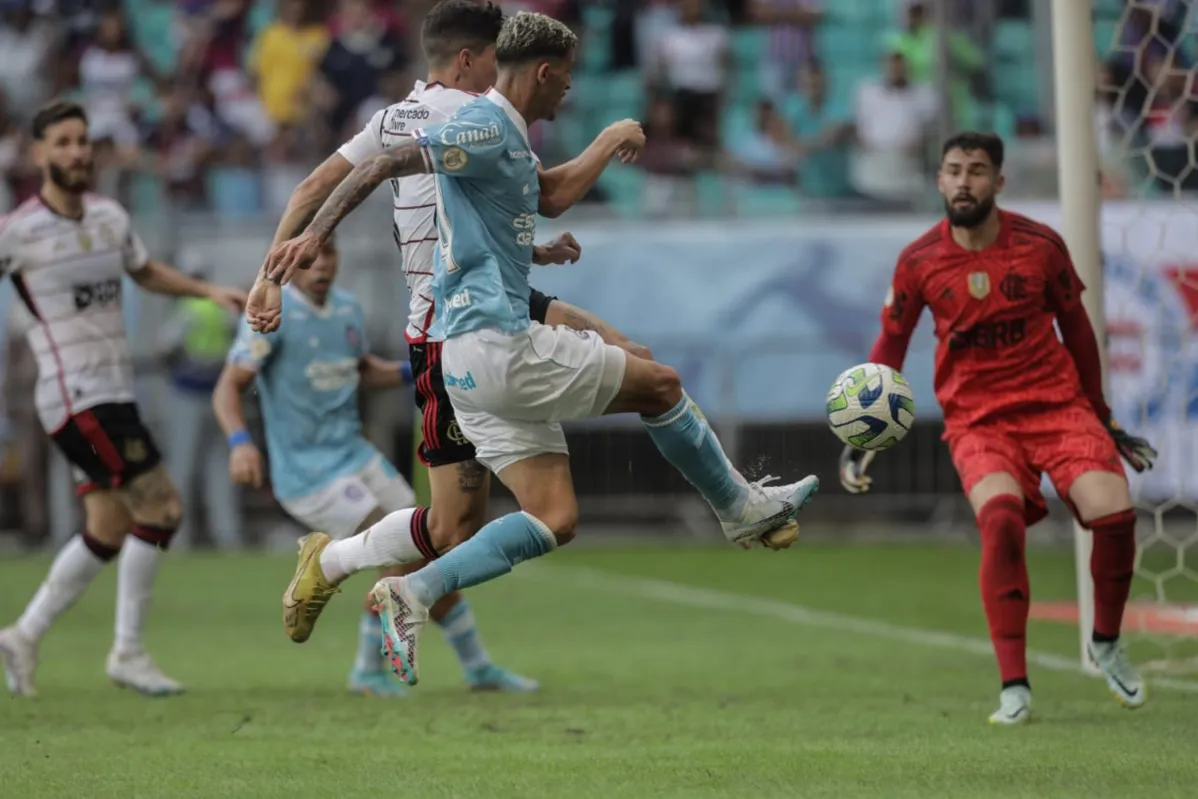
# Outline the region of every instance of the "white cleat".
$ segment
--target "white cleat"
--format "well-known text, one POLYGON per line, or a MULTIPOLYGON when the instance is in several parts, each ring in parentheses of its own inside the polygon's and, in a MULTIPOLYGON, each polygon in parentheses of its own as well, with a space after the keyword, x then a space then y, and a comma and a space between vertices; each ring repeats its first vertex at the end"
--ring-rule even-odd
POLYGON ((182 693, 184 689, 178 682, 165 675, 154 663, 148 654, 140 653, 129 655, 121 655, 113 651, 109 656, 107 664, 107 675, 112 682, 120 687, 129 688, 147 696, 168 696, 182 693))
POLYGON ((818 477, 811 475, 794 484, 768 485, 778 478, 770 476, 748 484, 749 495, 737 519, 721 519, 721 524, 726 538, 746 549, 758 545, 773 549, 783 549, 788 547, 798 538, 798 525, 795 519, 796 514, 808 505, 819 487, 818 477))
POLYGON ((420 602, 410 589, 405 577, 386 577, 377 582, 371 592, 372 605, 380 620, 383 634, 382 654, 396 675, 410 687, 418 683, 417 653, 420 636, 429 618, 429 608, 420 602))
POLYGON ((989 723, 1002 726, 1013 726, 1025 724, 1031 720, 1031 690, 1022 684, 1004 688, 1000 694, 1000 704, 998 709, 989 716, 989 723))
POLYGON ((1119 642, 1089 642, 1088 649, 1090 656, 1105 678, 1110 690, 1120 704, 1129 709, 1137 709, 1145 704, 1147 697, 1147 688, 1119 642))
POLYGON ((14 626, 0 630, 0 657, 3 661, 6 685, 11 695, 32 697, 37 695, 34 678, 37 664, 37 644, 26 637, 14 626))

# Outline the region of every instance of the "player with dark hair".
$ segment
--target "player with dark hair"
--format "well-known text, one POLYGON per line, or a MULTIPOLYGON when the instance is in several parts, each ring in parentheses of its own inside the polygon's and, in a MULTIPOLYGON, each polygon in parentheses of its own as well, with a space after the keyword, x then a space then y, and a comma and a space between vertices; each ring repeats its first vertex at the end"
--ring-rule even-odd
MULTIPOLYGON (((1138 472, 1151 467, 1157 452, 1144 440, 1128 434, 1117 425, 1104 398, 1098 343, 1080 296, 1084 290, 1063 240, 1051 228, 995 206, 1003 185, 1003 141, 992 134, 962 133, 944 143, 938 181, 947 217, 901 252, 882 314, 882 329, 868 360, 901 370, 910 338, 925 307, 931 310, 937 338, 935 392, 944 413, 946 441, 981 532, 980 590, 1002 680, 999 709, 989 718, 994 724, 1020 724, 1030 719, 1031 697, 1026 661, 1026 627, 1029 609, 1029 586, 1025 555, 1025 528, 1048 515, 1039 480, 1045 472, 1076 518, 1093 533, 1094 626, 1089 651, 1118 701, 1132 709, 1145 702, 1145 687, 1119 642, 1121 623, 1130 588, 1135 554, 1135 514, 1120 456, 1138 472)), ((841 482, 848 491, 861 494, 871 486, 866 471, 875 454, 846 447, 840 462, 841 482)))
MULTIPOLYGON (((338 223, 385 180, 434 173, 439 241, 432 287, 438 308, 435 328, 443 340, 443 379, 461 431, 476 446, 477 458, 513 492, 522 509, 486 524, 477 534, 411 575, 385 578, 373 590, 393 668, 409 685, 418 682, 417 644, 431 607, 447 593, 498 578, 523 561, 541 556, 573 538, 578 514, 562 421, 618 413, 639 413, 658 450, 708 499, 730 541, 742 546, 789 546, 798 534, 794 517, 819 486, 814 476, 788 486, 749 482, 732 467, 705 418, 682 389, 677 371, 607 343, 597 333, 547 325, 531 320, 528 277, 533 259, 536 218, 547 181, 528 140, 528 124, 553 117, 570 86, 577 39, 565 25, 541 14, 522 12, 505 20, 495 49, 499 72, 495 88, 459 109, 447 122, 417 129, 416 137, 359 163, 298 237, 275 247, 267 257, 267 274, 285 278, 310 264, 338 223)), ((598 161, 598 172, 620 149, 629 161, 644 144, 640 136, 629 137, 598 161)))
MULTIPOLYGON (((475 448, 459 426, 445 388, 441 366, 441 341, 429 332, 435 312, 431 286, 436 245, 436 194, 433 175, 414 175, 393 182, 395 235, 410 296, 406 337, 418 404, 423 416, 421 459, 429 469, 431 508, 415 507, 391 513, 381 520, 360 518, 366 529, 353 537, 341 538, 341 531, 322 527, 301 543, 296 577, 283 596, 285 631, 297 643, 308 639, 319 614, 340 583, 356 572, 388 567, 400 575, 473 535, 486 521, 491 474, 475 460, 475 448)), ((471 0, 443 0, 428 13, 422 26, 422 43, 429 65, 427 81, 419 81, 407 99, 377 112, 362 131, 333 154, 296 189, 275 235, 276 244, 300 232, 315 212, 354 167, 409 139, 417 127, 440 123, 493 84, 496 78, 495 45, 504 18, 496 4, 471 0)), ((555 216, 585 195, 634 123, 611 127, 581 158, 547 171, 541 212, 555 216)), ((598 330, 605 340, 643 354, 649 353, 595 316, 532 289, 528 301, 532 318, 547 324, 598 330)), ((432 609, 432 618, 448 630, 470 629, 472 636, 459 635, 455 640, 477 641, 467 602, 458 592, 451 592, 432 609)), ((528 690, 537 683, 490 665, 470 678, 476 686, 528 690)), ((577 257, 576 243, 568 236, 549 246, 537 248, 536 260, 543 263, 577 257)), ((367 610, 361 624, 361 652, 369 648, 368 639, 382 640, 376 614, 367 610)), ((280 287, 259 277, 254 296, 275 296, 280 287)))
POLYGON ((86 514, 86 528, 60 550, 40 588, 14 626, 0 630, 0 650, 10 691, 19 695, 34 695, 38 644, 53 622, 77 600, 104 565, 120 554, 114 647, 106 664, 111 681, 151 695, 179 693, 180 685, 162 673, 142 648, 142 632, 160 559, 180 521, 183 508, 151 435, 142 422, 135 401, 132 366, 122 314, 122 279, 127 275, 147 291, 164 295, 205 297, 232 311, 244 306, 244 292, 200 282, 162 263, 150 259, 125 210, 115 201, 89 193, 92 175, 92 149, 85 110, 75 102, 55 101, 38 110, 33 120, 34 154, 43 174, 41 191, 0 221, 0 274, 10 275, 20 299, 36 322, 27 335, 39 367, 34 399, 43 425, 73 467, 86 514))

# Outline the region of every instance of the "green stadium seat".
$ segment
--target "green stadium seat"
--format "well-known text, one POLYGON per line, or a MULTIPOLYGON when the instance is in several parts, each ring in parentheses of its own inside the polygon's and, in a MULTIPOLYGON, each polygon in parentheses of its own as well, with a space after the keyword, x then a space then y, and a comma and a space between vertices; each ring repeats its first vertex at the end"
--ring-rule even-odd
POLYGON ((604 172, 599 181, 601 188, 608 194, 613 208, 618 215, 625 218, 635 218, 640 214, 645 175, 641 169, 620 164, 612 164, 604 172))
POLYGON ((695 178, 695 187, 697 203, 697 210, 700 216, 705 217, 725 216, 731 209, 732 205, 730 200, 727 182, 719 173, 705 171, 697 174, 695 178))
POLYGON ((758 186, 750 184, 742 184, 737 186, 735 194, 736 200, 736 212, 743 217, 773 217, 797 215, 801 209, 801 199, 794 188, 783 186, 758 186))
POLYGON ((993 45, 995 56, 1001 59, 1019 61, 1032 58, 1034 51, 1033 33, 1030 25, 1026 22, 1014 20, 1000 20, 996 25, 994 32, 993 45))
POLYGON ((745 28, 734 29, 732 37, 732 50, 734 61, 737 66, 757 68, 766 52, 768 31, 763 27, 747 27, 745 28))
POLYGON ((1096 51, 1101 55, 1105 55, 1111 52, 1116 43, 1116 38, 1118 34, 1118 22, 1114 21, 1095 21, 1094 26, 1094 40, 1096 51))
POLYGON ((824 56, 825 61, 829 63, 840 60, 861 63, 865 61, 876 65, 880 51, 878 31, 855 26, 845 26, 826 24, 817 29, 817 43, 820 51, 824 56))

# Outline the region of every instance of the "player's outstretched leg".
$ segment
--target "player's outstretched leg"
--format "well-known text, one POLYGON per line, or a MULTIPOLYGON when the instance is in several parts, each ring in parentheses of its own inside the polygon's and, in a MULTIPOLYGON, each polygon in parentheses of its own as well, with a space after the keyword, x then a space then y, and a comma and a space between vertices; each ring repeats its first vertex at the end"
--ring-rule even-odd
POLYGON ((798 528, 794 518, 810 501, 819 488, 818 478, 813 475, 793 484, 769 485, 773 477, 750 483, 729 462, 714 432, 697 406, 684 392, 676 371, 666 366, 629 355, 620 391, 605 413, 638 412, 654 443, 665 458, 695 487, 714 510, 728 539, 747 548, 759 543, 772 548, 786 548, 797 538, 798 528))
POLYGON ((1031 716, 1031 695, 1026 662, 1026 628, 1030 602, 1030 589, 1025 557, 1026 529, 1023 498, 1014 494, 1000 493, 986 501, 978 510, 976 517, 982 544, 979 584, 983 606, 1002 681, 999 707, 988 719, 994 725, 1015 725, 1027 722, 1031 716))
POLYGON ((110 546, 85 532, 72 538, 57 554, 43 582, 15 624, 0 631, 0 656, 4 663, 7 687, 13 695, 36 696, 35 674, 38 644, 55 620, 74 604, 107 563, 117 556, 121 546, 110 546))
POLYGON ((437 554, 429 536, 427 507, 415 507, 391 513, 362 533, 335 542, 324 532, 315 532, 300 539, 297 565, 292 579, 283 596, 283 620, 286 633, 294 642, 301 643, 308 639, 324 607, 338 590, 338 585, 350 576, 364 570, 372 570, 413 563, 435 558, 437 554))
POLYGON ((529 513, 519 512, 506 515, 487 524, 472 538, 409 576, 379 580, 372 592, 383 625, 384 651, 394 670, 408 685, 415 685, 418 681, 417 653, 420 635, 429 618, 429 609, 442 597, 454 591, 489 581, 509 572, 516 564, 546 554, 556 547, 558 541, 550 527, 529 513))
POLYGON ((1087 525, 1094 535, 1090 566, 1094 587, 1094 626, 1088 653, 1102 672, 1113 695, 1127 709, 1137 709, 1146 702, 1147 689, 1119 641, 1123 616, 1130 590, 1135 558, 1135 512, 1129 509, 1092 520, 1087 525))

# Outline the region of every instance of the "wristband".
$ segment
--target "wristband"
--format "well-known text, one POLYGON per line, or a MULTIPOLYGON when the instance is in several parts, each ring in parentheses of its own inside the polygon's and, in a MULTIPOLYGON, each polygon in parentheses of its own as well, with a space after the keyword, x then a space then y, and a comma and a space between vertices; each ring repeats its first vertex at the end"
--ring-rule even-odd
POLYGON ((405 385, 413 383, 413 374, 410 362, 401 362, 400 367, 400 372, 402 383, 405 385))
POLYGON ((251 435, 244 429, 236 432, 230 435, 227 440, 230 447, 236 447, 245 444, 252 444, 253 442, 251 435))

